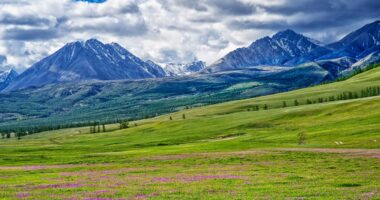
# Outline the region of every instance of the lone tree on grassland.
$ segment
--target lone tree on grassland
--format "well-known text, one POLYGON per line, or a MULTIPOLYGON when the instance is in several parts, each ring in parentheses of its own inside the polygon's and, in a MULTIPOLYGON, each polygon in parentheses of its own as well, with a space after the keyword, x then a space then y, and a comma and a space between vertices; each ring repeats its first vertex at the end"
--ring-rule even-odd
POLYGON ((287 105, 286 101, 283 101, 283 108, 287 107, 287 105))
POLYGON ((120 124, 120 129, 124 129, 129 128, 129 122, 125 120, 126 121, 121 121, 120 124))
POLYGON ((306 134, 302 132, 301 131, 298 135, 298 144, 300 145, 304 145, 306 142, 306 134))
POLYGON ((299 104, 298 100, 295 100, 294 103, 295 106, 299 106, 299 104))

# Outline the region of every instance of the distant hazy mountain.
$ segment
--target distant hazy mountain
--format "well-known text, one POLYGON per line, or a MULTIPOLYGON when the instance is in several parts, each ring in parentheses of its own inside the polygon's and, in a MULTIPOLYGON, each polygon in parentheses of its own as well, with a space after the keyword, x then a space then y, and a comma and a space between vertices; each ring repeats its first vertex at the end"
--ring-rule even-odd
POLYGON ((193 74, 202 70, 206 67, 206 63, 202 61, 196 61, 189 63, 185 64, 175 63, 169 63, 165 65, 163 67, 169 76, 181 76, 193 74))
POLYGON ((204 70, 205 73, 209 73, 261 66, 272 66, 295 67, 302 64, 311 63, 308 65, 315 65, 312 62, 323 65, 327 68, 337 72, 353 69, 352 66, 358 66, 365 61, 361 59, 366 59, 367 64, 378 62, 378 54, 375 53, 380 51, 380 21, 375 21, 349 34, 341 40, 337 42, 328 45, 324 45, 317 41, 306 37, 291 30, 287 30, 279 32, 272 37, 264 37, 254 42, 248 47, 236 49, 225 56, 204 70), (371 56, 371 58, 366 58, 367 56, 371 56), (359 62, 359 64, 354 64, 359 62))
POLYGON ((159 67, 150 65, 134 55, 116 43, 104 44, 94 38, 84 42, 74 42, 68 44, 53 54, 35 64, 23 73, 10 85, 5 89, 6 91, 25 88, 35 86, 40 86, 54 83, 71 82, 87 80, 108 80, 131 79, 155 78, 165 76, 164 70, 159 67))
POLYGON ((18 75, 18 74, 15 70, 11 69, 10 70, 4 71, 0 71, 0 91, 7 87, 18 75))

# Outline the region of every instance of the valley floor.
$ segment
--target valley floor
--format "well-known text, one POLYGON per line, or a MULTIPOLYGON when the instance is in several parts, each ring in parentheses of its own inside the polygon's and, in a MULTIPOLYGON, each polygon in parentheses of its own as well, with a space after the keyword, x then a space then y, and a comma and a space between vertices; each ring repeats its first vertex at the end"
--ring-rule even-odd
POLYGON ((380 68, 365 75, 361 75, 347 81, 281 94, 187 110, 154 118, 130 123, 130 128, 121 130, 115 125, 107 125, 108 132, 91 134, 89 127, 60 130, 36 134, 17 139, 0 139, 0 199, 380 199, 380 96, 309 104, 304 103, 307 98, 328 97, 346 90, 360 89, 369 86, 379 86, 380 68), (257 105, 261 106, 268 103, 269 109, 251 110, 257 105), (297 106, 289 104, 296 99, 301 103, 297 106), (281 107, 282 101, 287 101, 289 106, 281 107))
POLYGON ((6 199, 169 199, 376 199, 380 198, 379 188, 380 150, 351 150, 341 149, 337 151, 333 149, 273 149, 255 149, 255 150, 220 153, 199 153, 152 156, 140 158, 131 158, 124 162, 118 163, 96 163, 56 165, 33 165, 0 167, 1 187, 0 197, 6 199))

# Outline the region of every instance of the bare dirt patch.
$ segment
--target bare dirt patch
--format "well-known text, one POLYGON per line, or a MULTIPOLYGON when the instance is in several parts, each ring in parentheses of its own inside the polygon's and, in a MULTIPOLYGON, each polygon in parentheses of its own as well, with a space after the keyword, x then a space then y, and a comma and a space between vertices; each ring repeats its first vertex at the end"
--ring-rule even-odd
POLYGON ((346 154, 351 156, 360 157, 380 158, 380 149, 341 149, 323 148, 278 148, 272 150, 281 151, 301 152, 309 152, 328 153, 333 153, 346 154))
POLYGON ((175 160, 179 159, 198 158, 222 157, 239 156, 265 154, 269 153, 269 151, 265 150, 248 150, 250 151, 246 151, 226 152, 220 152, 200 153, 195 153, 181 154, 163 155, 148 157, 142 159, 144 160, 175 160))

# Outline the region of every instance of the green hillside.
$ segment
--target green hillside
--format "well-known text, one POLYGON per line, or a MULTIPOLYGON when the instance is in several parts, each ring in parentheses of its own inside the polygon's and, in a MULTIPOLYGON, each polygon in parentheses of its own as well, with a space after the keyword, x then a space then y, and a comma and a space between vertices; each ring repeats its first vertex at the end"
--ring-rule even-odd
POLYGON ((15 138, 0 140, 0 198, 60 199, 64 197, 84 199, 120 198, 137 199, 380 199, 380 95, 380 67, 343 81, 285 93, 191 109, 154 118, 130 123, 130 128, 119 130, 117 124, 106 126, 108 132, 91 134, 89 127, 51 131, 24 137, 20 141, 15 138))
POLYGON ((210 74, 202 74, 180 77, 168 77, 161 79, 102 81, 93 81, 78 83, 55 84, 37 88, 33 88, 7 93, 0 93, 0 130, 30 127, 56 127, 60 125, 72 125, 78 127, 78 123, 83 124, 88 124, 92 122, 114 123, 119 119, 143 119, 177 111, 189 107, 197 107, 235 100, 255 97, 302 88, 317 84, 327 80, 333 80, 326 71, 317 66, 309 66, 305 67, 296 67, 290 70, 283 70, 271 72, 255 69, 246 69, 210 74))

